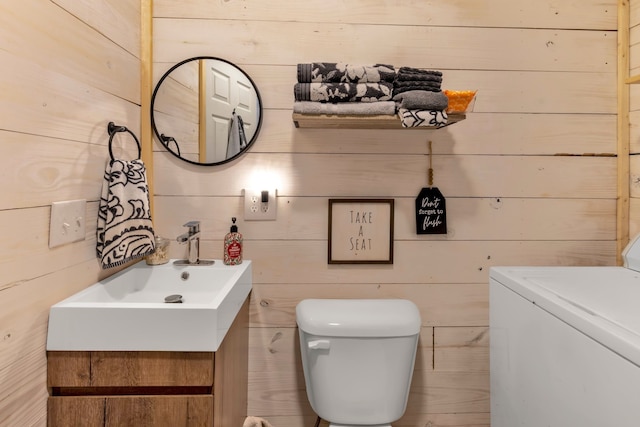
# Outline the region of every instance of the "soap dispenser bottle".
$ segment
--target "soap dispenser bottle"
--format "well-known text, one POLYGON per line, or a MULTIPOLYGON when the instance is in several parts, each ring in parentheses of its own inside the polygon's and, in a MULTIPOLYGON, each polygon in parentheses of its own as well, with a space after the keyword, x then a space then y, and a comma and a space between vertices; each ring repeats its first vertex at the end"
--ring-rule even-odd
POLYGON ((232 220, 232 225, 230 228, 230 232, 224 237, 224 256, 223 261, 225 265, 236 265, 242 263, 242 247, 243 239, 242 234, 238 232, 238 228, 235 224, 237 218, 233 217, 232 220))

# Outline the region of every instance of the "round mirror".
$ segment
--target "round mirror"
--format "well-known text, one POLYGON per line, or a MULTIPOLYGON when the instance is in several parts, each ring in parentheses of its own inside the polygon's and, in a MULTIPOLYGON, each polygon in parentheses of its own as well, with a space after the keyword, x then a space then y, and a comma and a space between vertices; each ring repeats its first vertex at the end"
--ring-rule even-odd
POLYGON ((153 129, 157 139, 170 153, 190 163, 202 165, 217 165, 231 161, 247 150, 256 139, 262 123, 262 103, 257 87, 249 76, 237 66, 223 59, 205 56, 201 56, 187 59, 175 65, 164 74, 155 87, 151 101, 151 120, 153 129))

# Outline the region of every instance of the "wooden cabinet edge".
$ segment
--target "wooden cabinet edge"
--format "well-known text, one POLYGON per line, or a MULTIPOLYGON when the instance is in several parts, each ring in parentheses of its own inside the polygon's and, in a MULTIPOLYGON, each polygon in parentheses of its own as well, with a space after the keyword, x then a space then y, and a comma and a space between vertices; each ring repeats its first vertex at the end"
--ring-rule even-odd
MULTIPOLYGON (((314 128, 337 129, 393 129, 416 130, 435 130, 443 128, 441 127, 425 126, 409 128, 403 128, 398 115, 333 115, 292 113, 292 118, 296 128, 314 128)), ((447 126, 466 119, 466 114, 449 114, 447 126)))
POLYGON ((240 309, 233 323, 215 356, 214 385, 214 427, 241 426, 247 416, 248 398, 249 338, 249 303, 250 297, 247 298, 240 309))

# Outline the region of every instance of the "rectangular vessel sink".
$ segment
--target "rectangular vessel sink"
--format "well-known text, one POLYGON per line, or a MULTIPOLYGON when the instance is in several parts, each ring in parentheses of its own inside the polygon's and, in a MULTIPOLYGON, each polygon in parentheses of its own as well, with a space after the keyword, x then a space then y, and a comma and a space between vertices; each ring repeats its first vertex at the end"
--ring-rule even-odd
POLYGON ((251 261, 244 260, 240 265, 228 266, 217 260, 210 266, 196 265, 177 266, 172 262, 162 265, 149 266, 143 261, 98 282, 51 307, 48 327, 47 350, 54 351, 216 351, 249 293, 252 287, 251 261), (180 303, 166 303, 165 298, 183 301, 180 303))

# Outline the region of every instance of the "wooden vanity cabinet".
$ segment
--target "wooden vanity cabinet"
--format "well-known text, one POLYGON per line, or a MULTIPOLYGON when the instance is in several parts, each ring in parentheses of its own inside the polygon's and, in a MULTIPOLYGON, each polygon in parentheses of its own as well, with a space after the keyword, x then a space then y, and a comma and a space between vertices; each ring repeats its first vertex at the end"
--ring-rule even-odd
POLYGON ((47 352, 49 397, 48 402, 48 426, 53 427, 69 426, 146 427, 208 426, 215 427, 241 426, 246 416, 248 377, 248 323, 249 311, 247 298, 217 352, 147 352, 55 351, 47 352))

